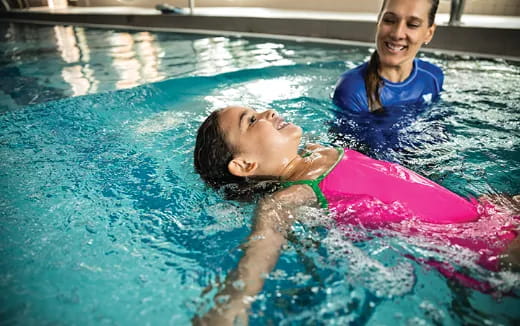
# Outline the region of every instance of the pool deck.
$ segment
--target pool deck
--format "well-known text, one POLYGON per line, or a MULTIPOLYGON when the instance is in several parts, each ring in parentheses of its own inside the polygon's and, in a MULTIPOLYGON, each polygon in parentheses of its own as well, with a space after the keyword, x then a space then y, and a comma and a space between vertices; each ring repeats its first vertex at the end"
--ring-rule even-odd
MULTIPOLYGON (((302 11, 260 8, 241 8, 231 7, 209 8, 195 8, 192 16, 187 8, 183 9, 186 14, 162 14, 155 9, 131 7, 69 7, 65 9, 50 9, 46 7, 0 11, 0 21, 52 24, 68 24, 85 26, 166 31, 205 33, 225 35, 236 35, 284 38, 288 36, 294 39, 338 43, 359 43, 363 45, 373 44, 376 17, 376 13, 349 13, 302 11)), ((501 58, 520 61, 520 17, 510 16, 463 15, 461 26, 447 26, 448 14, 438 14, 436 35, 431 43, 423 50, 449 52, 486 57, 501 58)))

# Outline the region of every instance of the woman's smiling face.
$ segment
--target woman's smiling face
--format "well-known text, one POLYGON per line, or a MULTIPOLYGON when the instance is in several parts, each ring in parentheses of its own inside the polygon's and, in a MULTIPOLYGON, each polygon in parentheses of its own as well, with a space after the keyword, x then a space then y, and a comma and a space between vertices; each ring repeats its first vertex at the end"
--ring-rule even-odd
POLYGON ((412 65, 413 60, 423 43, 429 42, 433 36, 435 25, 429 26, 428 16, 431 6, 430 0, 387 0, 380 14, 380 18, 377 25, 376 42, 377 49, 382 68, 389 67, 396 67, 408 65, 412 65))
POLYGON ((236 154, 235 157, 240 157, 251 162, 255 162, 259 165, 254 175, 268 175, 275 176, 279 173, 281 168, 296 156, 301 139, 302 131, 300 127, 284 121, 274 110, 267 110, 262 112, 258 112, 250 108, 236 106, 232 106, 222 110, 219 115, 219 124, 226 141, 236 154))

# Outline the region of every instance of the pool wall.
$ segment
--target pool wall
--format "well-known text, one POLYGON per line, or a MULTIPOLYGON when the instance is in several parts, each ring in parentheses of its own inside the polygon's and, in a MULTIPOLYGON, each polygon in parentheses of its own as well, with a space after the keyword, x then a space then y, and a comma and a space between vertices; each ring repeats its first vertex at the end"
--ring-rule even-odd
MULTIPOLYGON (((255 7, 296 10, 328 11, 341 12, 377 12, 381 5, 382 0, 347 1, 341 0, 328 0, 324 1, 308 0, 301 0, 297 1, 291 0, 195 0, 195 7, 255 7)), ((464 9, 464 14, 491 15, 504 15, 509 16, 520 15, 520 3, 516 0, 473 0, 465 2, 464 9)), ((122 4, 126 1, 116 0, 78 0, 74 1, 77 6, 117 6, 122 4)), ((130 4, 137 7, 145 7, 152 8, 156 5, 166 2, 159 0, 133 0, 130 4)), ((440 0, 438 13, 449 13, 451 4, 449 0, 440 0)), ((182 7, 188 7, 188 0, 174 0, 167 3, 173 6, 182 7)))
MULTIPOLYGON (((255 10, 244 8, 205 8, 197 8, 194 15, 163 15, 152 9, 129 7, 99 7, 77 8, 70 7, 62 10, 49 10, 48 8, 15 10, 0 12, 0 20, 7 21, 55 24, 70 24, 87 26, 135 28, 153 30, 169 30, 190 32, 237 33, 287 35, 293 37, 311 37, 332 40, 365 42, 369 44, 373 42, 376 14, 352 15, 341 15, 336 13, 277 10, 255 10)), ((508 17, 475 16, 471 23, 467 23, 463 26, 449 26, 445 24, 446 15, 439 15, 437 31, 433 40, 425 50, 437 49, 445 51, 452 51, 511 59, 520 61, 520 17, 508 17)))

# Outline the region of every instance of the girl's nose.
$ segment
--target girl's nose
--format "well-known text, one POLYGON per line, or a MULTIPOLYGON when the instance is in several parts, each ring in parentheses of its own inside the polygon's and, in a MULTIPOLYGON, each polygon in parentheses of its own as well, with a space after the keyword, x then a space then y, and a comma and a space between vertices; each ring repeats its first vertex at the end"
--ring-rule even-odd
POLYGON ((269 119, 269 120, 275 118, 277 116, 277 112, 274 110, 271 109, 267 110, 263 112, 264 118, 269 119))

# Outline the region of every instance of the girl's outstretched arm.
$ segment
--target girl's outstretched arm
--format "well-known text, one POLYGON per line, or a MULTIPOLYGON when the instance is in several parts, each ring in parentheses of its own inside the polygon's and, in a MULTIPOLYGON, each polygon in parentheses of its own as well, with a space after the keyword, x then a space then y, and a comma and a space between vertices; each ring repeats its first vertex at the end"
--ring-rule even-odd
POLYGON ((224 287, 217 294, 214 299, 215 305, 204 317, 196 317, 192 320, 194 325, 248 325, 247 311, 255 297, 262 289, 266 276, 272 271, 278 260, 282 246, 286 241, 286 235, 294 219, 291 213, 294 207, 303 204, 306 190, 298 193, 297 189, 302 190, 300 186, 293 186, 263 200, 258 204, 255 220, 252 231, 244 245, 244 253, 235 270, 229 273, 224 283, 224 287))

